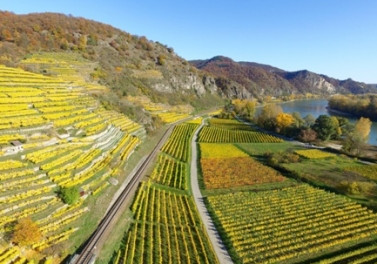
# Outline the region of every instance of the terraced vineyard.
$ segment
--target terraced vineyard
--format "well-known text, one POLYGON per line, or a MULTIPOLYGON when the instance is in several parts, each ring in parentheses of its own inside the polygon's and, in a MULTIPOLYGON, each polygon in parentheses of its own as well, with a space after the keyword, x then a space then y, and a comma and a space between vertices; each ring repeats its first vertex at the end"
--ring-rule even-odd
POLYGON ((170 152, 174 146, 189 152, 189 141, 198 124, 185 124, 177 125, 162 151, 166 150, 168 152, 160 154, 155 168, 151 176, 152 181, 144 182, 140 186, 133 203, 131 209, 134 214, 134 220, 124 239, 124 245, 114 253, 112 264, 125 263, 218 263, 199 217, 193 200, 187 191, 182 192, 176 190, 188 190, 187 163, 167 155, 172 153, 176 158, 185 157, 186 162, 188 158, 186 154, 170 152), (157 185, 151 182, 156 181, 157 185))
POLYGON ((229 249, 237 263, 296 263, 307 258, 311 258, 317 254, 323 254, 347 243, 358 242, 372 239, 377 233, 377 215, 358 204, 346 198, 305 185, 300 185, 295 187, 286 188, 279 190, 259 192, 241 192, 208 197, 208 201, 217 222, 218 228, 223 231, 223 235, 228 244, 229 249))
POLYGON ((121 114, 103 109, 92 97, 87 95, 88 87, 65 81, 58 77, 49 77, 17 69, 0 66, 0 142, 1 146, 0 159, 0 237, 12 233, 14 223, 19 219, 30 217, 38 226, 42 234, 42 240, 31 245, 36 254, 25 254, 25 249, 11 246, 0 247, 1 263, 25 263, 26 259, 38 261, 43 255, 38 253, 68 240, 76 232, 80 230, 80 223, 79 219, 91 214, 90 209, 84 201, 88 197, 99 193, 109 186, 108 179, 117 175, 129 156, 141 140, 137 135, 143 134, 144 129, 138 124, 121 114), (68 206, 56 195, 61 187, 76 187, 83 193, 79 203, 68 206))
POLYGON ((201 131, 199 135, 199 142, 216 143, 273 143, 282 142, 282 140, 273 136, 259 132, 255 132, 243 130, 226 129, 215 126, 209 126, 211 127, 205 126, 201 131))
POLYGON ((163 123, 174 123, 183 119, 190 117, 190 113, 194 110, 191 105, 183 105, 171 106, 166 104, 158 103, 151 102, 150 98, 141 96, 129 96, 126 98, 130 101, 139 105, 154 116, 160 118, 163 123))

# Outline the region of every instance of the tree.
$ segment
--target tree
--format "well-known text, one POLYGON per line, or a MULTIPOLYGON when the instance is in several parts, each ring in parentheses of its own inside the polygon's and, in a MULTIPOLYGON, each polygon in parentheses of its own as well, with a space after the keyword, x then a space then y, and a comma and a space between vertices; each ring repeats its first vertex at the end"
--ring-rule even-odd
POLYGON ((252 120, 254 116, 255 112, 256 104, 255 100, 244 100, 236 99, 232 101, 232 102, 234 109, 234 110, 236 114, 245 118, 249 120, 252 120))
POLYGON ((308 128, 312 126, 313 125, 314 125, 316 119, 313 115, 309 114, 307 115, 303 118, 305 122, 305 124, 308 128))
POLYGON ((354 133, 355 134, 356 134, 365 142, 367 142, 371 129, 372 122, 371 122, 369 118, 367 118, 361 117, 357 122, 355 126, 354 133))
POLYGON ((318 138, 325 141, 330 139, 333 137, 337 136, 338 133, 339 123, 335 121, 335 119, 327 115, 320 115, 316 120, 313 126, 313 129, 317 132, 318 138))
POLYGON ((81 35, 79 39, 78 48, 81 50, 85 50, 87 46, 87 37, 85 35, 81 35))
POLYGON ((64 202, 65 203, 70 205, 75 203, 79 200, 80 196, 79 191, 77 187, 71 187, 67 188, 61 188, 60 192, 60 196, 64 202))
POLYGON ((358 120, 356 124, 353 132, 348 134, 346 138, 344 139, 343 144, 343 149, 347 152, 352 153, 356 155, 360 155, 369 137, 372 122, 367 118, 363 118, 363 117, 358 120))
POLYGON ((259 116, 258 117, 258 124, 267 129, 269 129, 271 130, 275 128, 276 124, 276 118, 278 114, 283 112, 281 106, 274 104, 268 104, 263 107, 261 112, 259 116))
POLYGON ((286 131, 284 130, 292 124, 293 124, 294 120, 293 116, 291 114, 287 113, 279 113, 276 117, 276 125, 279 130, 279 132, 282 131, 286 131))
POLYGON ((64 50, 67 50, 69 46, 69 45, 68 41, 64 38, 62 40, 61 38, 60 44, 60 48, 64 50))
POLYGON ((245 105, 245 116, 248 120, 252 120, 254 117, 255 112, 256 108, 256 101, 254 100, 248 100, 245 105))
POLYGON ((309 128, 307 129, 302 129, 299 134, 298 137, 299 140, 303 142, 310 142, 308 143, 315 141, 317 138, 317 134, 313 129, 309 128))
POLYGON ((300 128, 304 126, 305 124, 305 120, 302 118, 300 113, 298 112, 294 112, 293 111, 292 116, 294 119, 293 125, 297 128, 300 128))
POLYGON ((342 136, 346 136, 353 131, 354 127, 349 121, 349 119, 344 117, 337 117, 339 124, 340 129, 341 127, 342 136))
POLYGON ((33 222, 29 217, 25 218, 19 219, 17 224, 15 225, 12 237, 12 242, 18 245, 23 246, 29 246, 34 244, 40 242, 42 235, 37 224, 33 222))

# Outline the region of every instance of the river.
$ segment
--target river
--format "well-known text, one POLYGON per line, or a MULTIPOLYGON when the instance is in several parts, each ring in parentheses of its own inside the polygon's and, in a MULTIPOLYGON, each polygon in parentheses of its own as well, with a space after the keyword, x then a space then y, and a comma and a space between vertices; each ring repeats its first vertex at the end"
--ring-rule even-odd
MULTIPOLYGON (((326 114, 327 115, 335 115, 327 110, 328 101, 324 99, 316 99, 314 100, 301 100, 281 103, 279 104, 283 109, 284 112, 290 113, 295 112, 299 112, 303 118, 304 117, 309 114, 313 115, 316 119, 320 115, 326 114)), ((374 122, 373 121, 369 139, 369 144, 373 145, 377 145, 377 122, 374 122)), ((352 122, 356 122, 357 118, 351 117, 346 117, 352 122)))

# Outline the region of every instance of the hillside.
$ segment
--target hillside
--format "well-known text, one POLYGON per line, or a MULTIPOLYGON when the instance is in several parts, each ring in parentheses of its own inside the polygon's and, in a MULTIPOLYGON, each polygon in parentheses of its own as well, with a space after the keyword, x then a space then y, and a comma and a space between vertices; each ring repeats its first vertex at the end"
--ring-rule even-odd
MULTIPOLYGON (((134 36, 111 26, 90 20, 53 13, 39 13, 23 15, 18 15, 8 12, 0 12, 0 63, 9 66, 18 66, 20 62, 26 55, 37 52, 67 52, 79 54, 85 58, 98 64, 91 76, 110 88, 117 98, 127 96, 148 96, 153 102, 166 103, 171 105, 186 104, 190 103, 195 107, 210 106, 220 102, 221 90, 217 87, 213 78, 200 73, 186 61, 175 54, 174 49, 160 43, 150 41, 145 37, 134 36)), ((43 73, 51 74, 52 73, 43 69, 39 69, 43 73)), ((26 70, 36 70, 30 67, 26 70)), ((107 99, 112 97, 107 95, 107 99)), ((118 102, 109 102, 115 104, 118 102)))
MULTIPOLYGON (((102 23, 82 18, 53 13, 38 13, 23 15, 17 15, 3 10, 0 14, 0 63, 9 66, 20 66, 20 62, 27 56, 38 52, 73 53, 95 63, 90 69, 79 69, 87 74, 86 80, 95 81, 111 89, 102 95, 100 99, 110 105, 117 106, 120 98, 124 99, 130 96, 140 96, 147 97, 153 103, 162 103, 166 105, 186 105, 198 110, 221 104, 223 98, 248 98, 255 97, 262 100, 265 96, 288 96, 292 94, 304 94, 309 93, 322 95, 338 92, 362 93, 371 91, 371 86, 348 79, 343 81, 307 71, 288 72, 272 66, 249 62, 236 62, 228 58, 220 56, 207 60, 192 61, 191 64, 176 54, 172 48, 157 42, 149 41, 145 36, 136 36, 102 23)), ((56 73, 45 67, 37 67, 29 65, 24 69, 53 76, 56 73)), ((128 101, 122 110, 132 117, 136 115, 134 108, 141 104, 128 101)))
POLYGON ((303 94, 310 93, 323 95, 337 93, 364 93, 373 91, 371 86, 363 83, 354 81, 350 79, 344 80, 339 80, 323 75, 318 74, 305 70, 293 72, 288 72, 278 68, 266 65, 250 62, 236 62, 229 58, 221 56, 217 56, 207 60, 196 60, 189 62, 199 69, 214 75, 217 79, 227 78, 241 85, 255 97, 259 97, 265 95, 283 96, 293 94, 303 94))

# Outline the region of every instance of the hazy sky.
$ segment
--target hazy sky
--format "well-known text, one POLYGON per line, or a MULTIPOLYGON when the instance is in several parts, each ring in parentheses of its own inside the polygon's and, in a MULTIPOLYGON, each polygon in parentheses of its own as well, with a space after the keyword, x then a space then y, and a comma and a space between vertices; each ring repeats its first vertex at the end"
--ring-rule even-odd
POLYGON ((86 0, 43 1, 39 0, 0 0, 0 9, 12 11, 18 14, 51 11, 80 16, 107 23, 133 34, 143 35, 152 40, 172 46, 178 54, 186 59, 204 59, 219 55, 227 56, 237 61, 250 61, 268 64, 290 71, 305 69, 342 79, 350 78, 369 83, 377 83, 377 0, 227 0, 122 0, 92 1, 86 0))

